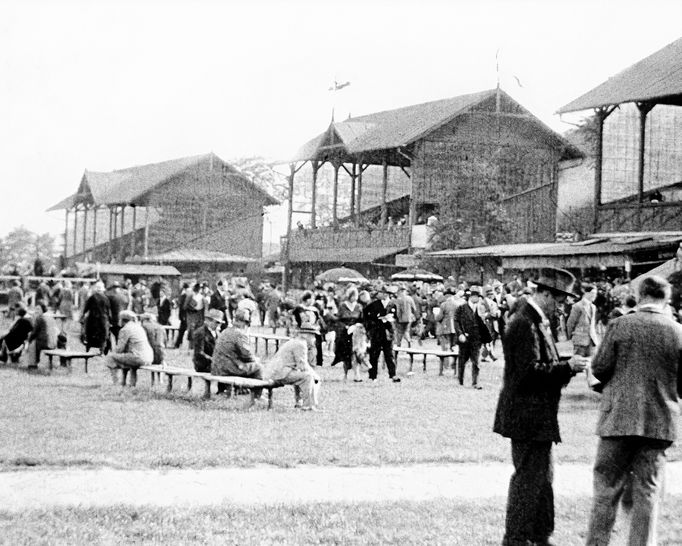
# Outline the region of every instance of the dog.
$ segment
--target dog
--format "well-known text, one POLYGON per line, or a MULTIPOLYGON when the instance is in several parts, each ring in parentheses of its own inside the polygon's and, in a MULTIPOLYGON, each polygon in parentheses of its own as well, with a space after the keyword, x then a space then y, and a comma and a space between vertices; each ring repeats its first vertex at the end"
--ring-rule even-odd
POLYGON ((362 381, 359 377, 359 372, 365 372, 369 370, 369 356, 368 354, 369 342, 366 330, 363 324, 357 323, 348 328, 348 332, 351 336, 352 346, 351 362, 344 366, 344 379, 347 379, 348 371, 352 369, 356 370, 354 381, 358 382, 362 381))

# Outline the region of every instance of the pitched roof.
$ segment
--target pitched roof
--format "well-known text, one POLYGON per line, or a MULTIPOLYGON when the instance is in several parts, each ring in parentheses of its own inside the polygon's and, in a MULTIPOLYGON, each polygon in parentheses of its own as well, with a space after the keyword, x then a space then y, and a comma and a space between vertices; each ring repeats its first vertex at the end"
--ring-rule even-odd
POLYGON ((271 196, 267 192, 251 181, 236 168, 230 165, 214 154, 210 153, 201 155, 187 157, 156 163, 138 166, 107 172, 85 171, 77 193, 55 205, 48 210, 71 208, 78 196, 89 195, 95 205, 143 204, 139 202, 148 192, 189 168, 207 161, 215 161, 227 173, 227 177, 238 177, 243 184, 262 196, 265 205, 275 205, 279 202, 271 196))
POLYGON ((593 89, 559 109, 557 113, 571 112, 635 101, 653 101, 664 104, 671 104, 682 105, 682 37, 658 51, 627 68, 593 89))
MULTIPOLYGON (((497 92, 496 88, 484 91, 388 110, 352 118, 339 122, 333 122, 329 129, 309 141, 298 150, 293 160, 298 161, 314 158, 318 149, 325 141, 327 135, 332 128, 341 140, 346 150, 351 154, 396 148, 406 146, 434 131, 487 100, 494 98, 497 92)), ((527 118, 534 122, 546 132, 552 135, 555 140, 568 148, 573 148, 570 144, 527 111, 527 118)), ((503 91, 499 91, 505 101, 510 101, 518 107, 523 108, 503 91)))
POLYGON ((76 266, 80 274, 101 274, 124 275, 161 276, 180 276, 181 274, 174 266, 154 265, 128 264, 85 263, 77 261, 76 266))

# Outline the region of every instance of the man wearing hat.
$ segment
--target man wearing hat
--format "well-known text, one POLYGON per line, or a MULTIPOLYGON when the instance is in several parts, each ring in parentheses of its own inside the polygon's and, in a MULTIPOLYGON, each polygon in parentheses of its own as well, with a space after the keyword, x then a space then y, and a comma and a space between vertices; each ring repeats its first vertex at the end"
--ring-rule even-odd
MULTIPOLYGON (((254 355, 250 347, 247 331, 250 321, 250 317, 248 311, 244 309, 239 309, 234 313, 232 326, 227 328, 218 336, 213 354, 211 369, 212 375, 235 376, 246 377, 256 379, 263 379, 263 368, 254 355)), ((254 399, 260 399, 263 389, 253 389, 254 399)))
POLYGON ((157 322, 156 316, 150 313, 142 313, 139 318, 141 325, 145 332, 150 345, 153 351, 153 359, 152 364, 163 364, 165 355, 164 350, 165 340, 166 336, 164 328, 157 322))
POLYGON ((392 382, 401 382, 400 378, 396 376, 396 368, 394 360, 392 341, 393 341, 393 325, 394 317, 389 308, 390 296, 389 287, 383 286, 378 289, 374 299, 363 311, 363 321, 367 330, 370 341, 369 357, 370 363, 369 377, 371 381, 376 381, 378 372, 378 363, 379 355, 383 352, 385 364, 392 382))
POLYGON ((121 385, 125 387, 128 371, 130 371, 130 387, 136 387, 137 369, 142 366, 149 365, 153 362, 154 354, 144 330, 137 320, 136 314, 128 310, 122 310, 119 315, 121 325, 116 350, 107 355, 106 364, 110 369, 113 382, 117 383, 117 370, 122 369, 121 385))
POLYGON ((510 481, 507 505, 505 535, 502 543, 507 546, 532 544, 547 545, 554 528, 554 507, 552 482, 553 468, 551 452, 552 444, 561 442, 557 417, 561 391, 574 375, 586 368, 586 358, 574 355, 568 362, 560 360, 550 328, 550 321, 556 312, 557 305, 563 303, 567 296, 571 296, 575 278, 569 271, 553 268, 542 268, 536 282, 536 292, 520 304, 518 310, 511 316, 503 342, 505 362, 504 378, 495 416, 494 432, 511 439, 512 461, 515 469, 510 481))
POLYGON ((279 385, 293 385, 295 394, 295 407, 314 412, 317 408, 320 384, 320 378, 313 368, 316 364, 315 352, 316 348, 316 330, 308 327, 302 327, 295 330, 293 338, 286 342, 277 352, 273 358, 267 365, 265 375, 279 385))
POLYGON ((6 363, 8 356, 13 363, 17 363, 33 329, 33 325, 30 319, 26 317, 27 313, 26 307, 22 301, 15 305, 14 311, 17 317, 8 331, 4 336, 0 337, 0 362, 6 363))
POLYGON ((481 289, 477 286, 472 286, 469 290, 469 296, 466 303, 457 307, 454 316, 454 323, 459 350, 457 369, 457 377, 460 385, 464 385, 464 376, 467 361, 471 361, 472 367, 472 387, 478 390, 482 388, 478 383, 480 354, 482 345, 491 342, 491 335, 479 312, 481 289))
MULTIPOLYGON (((217 308, 213 308, 208 310, 204 318, 204 324, 193 333, 194 339, 194 350, 193 359, 194 367, 197 372, 210 373, 216 341, 218 337, 219 329, 224 322, 224 312, 217 308)), ((219 392, 226 389, 220 389, 227 386, 219 384, 218 387, 219 392)))

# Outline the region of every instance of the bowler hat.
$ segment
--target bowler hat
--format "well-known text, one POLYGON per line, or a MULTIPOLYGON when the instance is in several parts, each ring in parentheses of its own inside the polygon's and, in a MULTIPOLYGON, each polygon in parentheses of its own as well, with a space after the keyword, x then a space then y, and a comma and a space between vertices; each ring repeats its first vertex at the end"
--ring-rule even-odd
POLYGON ((479 286, 471 286, 469 290, 469 294, 472 295, 476 295, 480 296, 481 294, 481 287, 479 286))
POLYGON ((532 282, 538 286, 545 288, 556 294, 574 297, 578 297, 573 291, 576 280, 573 274, 566 270, 552 267, 546 267, 540 269, 539 275, 538 279, 532 282))
POLYGON ((218 323, 223 323, 224 321, 223 317, 223 313, 217 309, 211 309, 206 312, 205 317, 205 318, 210 319, 218 323))

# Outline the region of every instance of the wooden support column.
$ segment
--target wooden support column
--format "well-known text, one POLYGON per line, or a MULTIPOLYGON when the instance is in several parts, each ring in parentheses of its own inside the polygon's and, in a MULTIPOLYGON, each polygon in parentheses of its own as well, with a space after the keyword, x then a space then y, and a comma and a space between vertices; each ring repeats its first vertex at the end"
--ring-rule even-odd
POLYGON ((132 228, 131 238, 130 255, 131 257, 135 255, 136 247, 136 215, 137 217, 136 210, 137 209, 136 205, 132 205, 133 209, 133 213, 132 228))
POLYGON ((602 189, 603 153, 603 134, 604 122, 608 115, 613 111, 614 107, 605 107, 595 109, 595 115, 597 122, 597 147, 595 157, 595 177, 594 190, 593 233, 598 232, 600 227, 599 218, 599 209, 601 205, 602 189))
POLYGON ((655 104, 645 102, 636 103, 640 113, 639 120, 639 130, 638 169, 638 211, 637 226, 638 230, 643 230, 643 225, 642 211, 644 199, 644 186, 645 164, 645 154, 646 126, 647 116, 655 104))
POLYGON ((354 225, 359 228, 362 211, 362 175, 364 170, 362 160, 360 158, 357 179, 357 187, 356 208, 356 212, 354 225))
POLYGON ((74 209, 74 219, 73 242, 73 255, 75 259, 75 257, 77 253, 77 245, 78 223, 78 205, 76 205, 74 209))
POLYGON ((125 233, 125 210, 126 206, 125 204, 121 206, 121 227, 120 231, 118 253, 119 259, 122 263, 124 261, 125 251, 124 241, 125 233))
POLYGON ((312 229, 316 228, 316 216, 317 194, 317 179, 318 173, 321 163, 317 161, 312 161, 312 185, 311 208, 311 214, 310 225, 312 229))
POLYGON ((114 257, 114 252, 113 248, 114 246, 114 242, 117 238, 118 222, 118 206, 114 206, 110 208, 112 216, 111 217, 111 224, 113 227, 113 234, 110 235, 110 262, 114 257))
POLYGON ((93 213, 93 247, 92 245, 93 251, 93 259, 94 257, 96 262, 97 261, 94 252, 97 246, 97 218, 98 206, 94 204, 93 213))
POLYGON ((144 245, 143 254, 144 258, 148 258, 148 250, 149 228, 149 203, 145 207, 145 215, 144 238, 144 245))
POLYGON ((350 204, 350 216, 353 224, 357 225, 356 218, 356 212, 355 197, 356 187, 357 169, 357 165, 354 160, 351 167, 351 173, 350 204))
POLYGON ((64 245, 64 258, 66 259, 68 256, 68 232, 69 216, 70 210, 66 208, 65 213, 65 224, 64 245))
POLYGON ((290 174, 288 178, 289 185, 288 192, 289 200, 287 214, 287 231, 284 260, 284 266, 282 282, 283 293, 286 294, 289 287, 290 263, 290 251, 292 230, 293 212, 294 184, 294 180, 296 171, 295 164, 291 162, 290 167, 290 174))
POLYGON ((388 165, 387 160, 385 157, 382 163, 383 170, 382 187, 381 217, 380 222, 381 226, 386 226, 388 217, 387 202, 388 173, 388 165))
POLYGON ((338 179, 339 171, 341 163, 335 161, 333 164, 334 166, 333 194, 333 199, 332 222, 335 227, 338 221, 338 213, 337 209, 338 199, 338 179))
POLYGON ((87 203, 84 207, 83 216, 83 252, 84 262, 87 248, 87 219, 88 207, 87 203))

